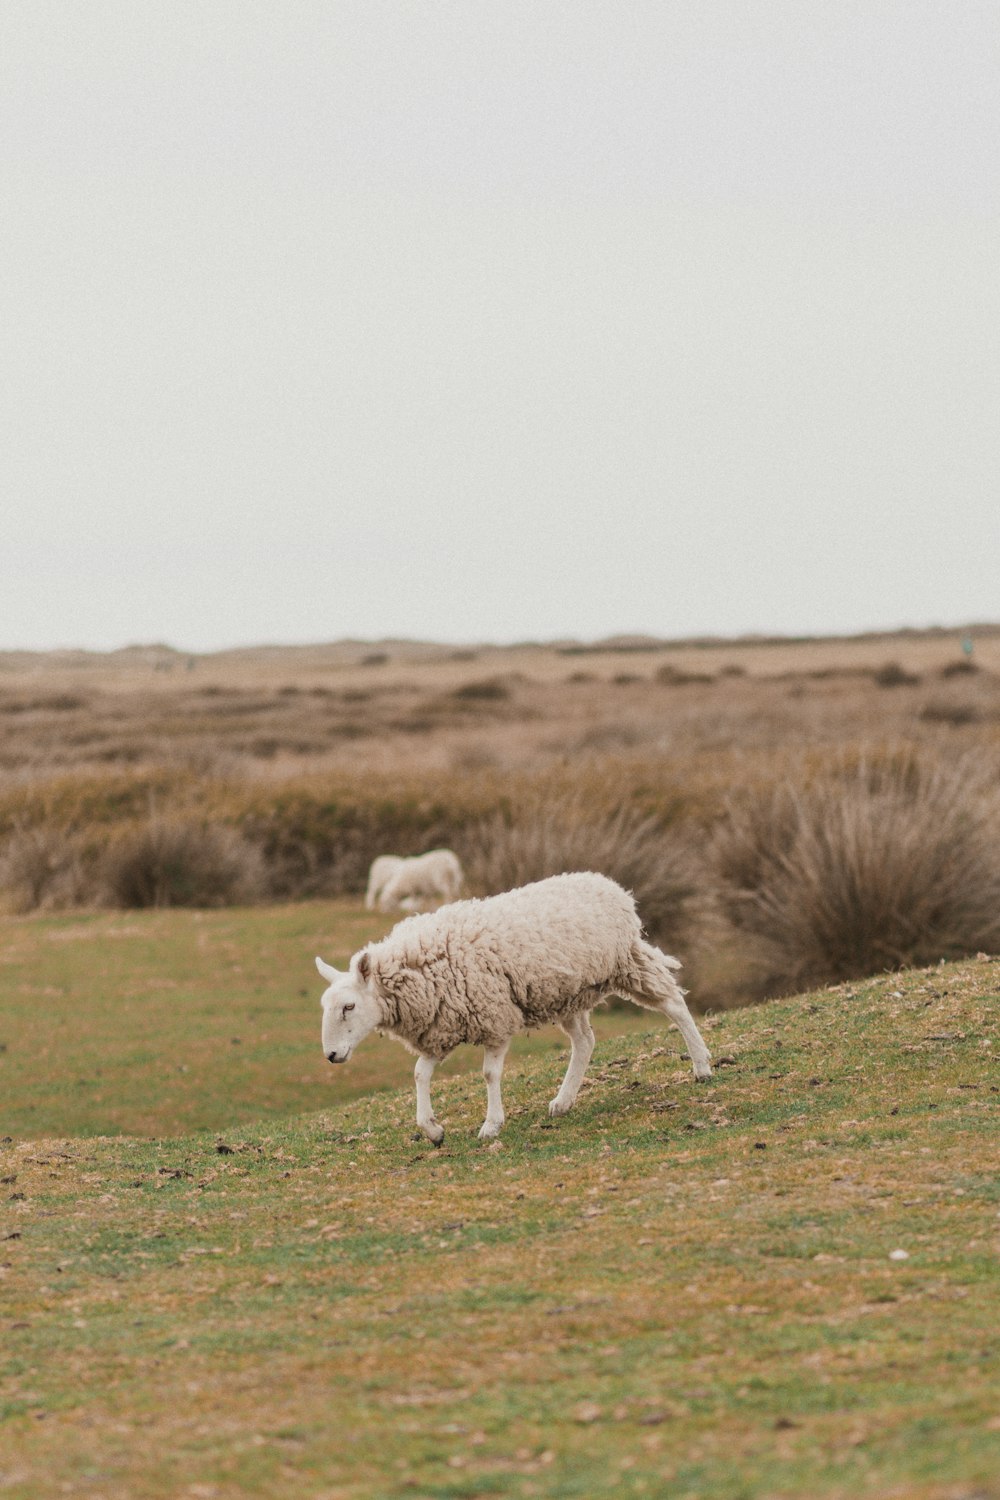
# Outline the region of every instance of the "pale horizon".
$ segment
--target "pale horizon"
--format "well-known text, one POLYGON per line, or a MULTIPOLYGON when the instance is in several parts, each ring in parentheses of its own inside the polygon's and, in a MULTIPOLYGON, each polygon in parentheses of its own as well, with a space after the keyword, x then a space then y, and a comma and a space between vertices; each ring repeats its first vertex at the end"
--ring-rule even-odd
POLYGON ((521 649, 545 649, 568 644, 590 649, 617 642, 648 641, 652 647, 690 646, 816 643, 930 635, 953 636, 957 639, 1000 633, 1000 621, 979 620, 892 626, 868 629, 863 627, 849 632, 779 633, 752 631, 729 635, 707 633, 685 636, 663 636, 640 630, 618 630, 595 636, 565 634, 549 637, 475 639, 431 637, 416 635, 351 636, 278 640, 250 640, 197 647, 165 639, 131 640, 105 648, 76 643, 63 643, 41 647, 11 647, 0 645, 0 655, 54 655, 79 653, 98 656, 120 653, 166 651, 179 655, 210 656, 236 652, 318 650, 340 646, 402 646, 449 650, 503 651, 521 649))

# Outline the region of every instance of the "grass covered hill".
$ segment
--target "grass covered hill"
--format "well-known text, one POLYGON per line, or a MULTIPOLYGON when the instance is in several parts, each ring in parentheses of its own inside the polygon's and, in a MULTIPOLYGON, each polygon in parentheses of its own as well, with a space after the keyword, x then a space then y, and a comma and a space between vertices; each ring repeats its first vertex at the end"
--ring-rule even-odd
MULTIPOLYGON (((0 1494, 6 1497, 286 1497, 290 1500, 497 1496, 844 1497, 957 1500, 1000 1496, 1000 1154, 997 1150, 999 962, 980 960, 881 978, 706 1019, 706 1037, 719 1063, 713 1083, 696 1088, 675 1032, 647 1025, 601 1043, 577 1109, 557 1122, 545 1114, 564 1062, 550 1047, 513 1049, 506 1081, 508 1122, 499 1144, 475 1141, 484 1106, 480 1078, 458 1074, 435 1086, 435 1107, 449 1134, 441 1151, 413 1140, 411 1089, 378 1092, 331 1107, 251 1122, 234 1094, 228 1123, 210 1131, 166 1138, 74 1134, 42 1139, 22 1128, 0 1145, 0 1494)), ((145 1069, 155 1095, 158 1059, 145 1069)))

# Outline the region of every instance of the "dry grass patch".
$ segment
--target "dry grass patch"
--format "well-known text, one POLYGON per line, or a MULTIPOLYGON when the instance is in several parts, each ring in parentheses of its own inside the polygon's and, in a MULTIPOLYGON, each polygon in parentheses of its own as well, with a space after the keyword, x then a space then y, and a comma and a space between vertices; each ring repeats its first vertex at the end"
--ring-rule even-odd
POLYGON ((15 827, 0 847, 0 890, 11 910, 21 913, 43 908, 56 909, 82 904, 93 887, 85 846, 80 836, 52 827, 43 825, 39 827, 15 827))
POLYGON ((185 906, 202 908, 249 905, 262 899, 267 889, 266 869, 260 850, 238 831, 220 824, 156 817, 139 827, 119 834, 106 848, 100 867, 100 878, 106 890, 106 904, 126 908, 185 906))
POLYGON ((842 766, 821 779, 776 786, 750 803, 732 805, 713 846, 713 868, 721 911, 729 926, 751 949, 767 972, 769 984, 789 988, 805 982, 833 981, 1000 948, 1000 810, 995 786, 978 765, 963 758, 949 763, 904 754, 898 758, 842 766))
POLYGON ((684 928, 686 909, 697 888, 697 869, 689 837, 675 827, 666 827, 665 820, 627 804, 600 808, 578 792, 559 795, 536 793, 465 828, 458 843, 470 888, 488 895, 564 872, 596 871, 609 876, 634 893, 643 923, 654 938, 676 938, 684 928))

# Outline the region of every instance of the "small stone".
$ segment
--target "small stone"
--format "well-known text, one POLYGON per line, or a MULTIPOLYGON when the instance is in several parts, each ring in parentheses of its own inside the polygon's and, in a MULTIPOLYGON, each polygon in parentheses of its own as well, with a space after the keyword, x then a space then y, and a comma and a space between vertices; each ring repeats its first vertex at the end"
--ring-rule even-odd
POLYGON ((909 1259, 909 1252, 903 1249, 894 1249, 889 1254, 889 1259, 893 1261, 901 1262, 909 1259))
POLYGON ((592 1402, 582 1402, 575 1408, 574 1417, 577 1422, 583 1424, 590 1424, 599 1420, 603 1414, 600 1406, 592 1402))

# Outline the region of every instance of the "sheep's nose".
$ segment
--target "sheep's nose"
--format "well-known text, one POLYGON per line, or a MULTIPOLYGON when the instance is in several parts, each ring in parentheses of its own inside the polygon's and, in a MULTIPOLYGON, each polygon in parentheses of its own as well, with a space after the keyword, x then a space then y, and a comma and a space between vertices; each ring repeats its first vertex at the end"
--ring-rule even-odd
POLYGON ((340 1060, 336 1051, 332 1051, 327 1054, 328 1061, 332 1064, 338 1063, 340 1060))

